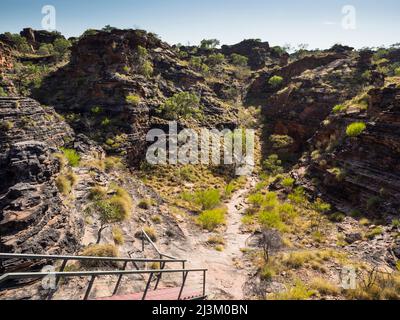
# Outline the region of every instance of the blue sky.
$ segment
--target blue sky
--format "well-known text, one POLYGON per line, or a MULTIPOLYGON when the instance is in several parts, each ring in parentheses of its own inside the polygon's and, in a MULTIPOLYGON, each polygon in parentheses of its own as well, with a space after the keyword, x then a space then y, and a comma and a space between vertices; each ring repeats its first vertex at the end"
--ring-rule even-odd
POLYGON ((396 0, 279 0, 272 1, 261 0, 112 0, 1 0, 0 9, 0 32, 18 32, 24 27, 31 27, 41 29, 42 14, 40 9, 45 5, 54 5, 57 11, 57 30, 68 36, 77 36, 89 28, 101 28, 107 24, 121 28, 134 28, 139 27, 159 34, 162 39, 170 43, 196 44, 205 38, 216 38, 227 44, 236 43, 246 38, 260 38, 274 45, 309 43, 311 48, 327 48, 337 42, 357 47, 387 45, 400 42, 398 31, 400 27, 400 1, 396 0), (343 30, 341 23, 343 16, 342 11, 343 5, 353 5, 356 10, 356 30, 343 30))

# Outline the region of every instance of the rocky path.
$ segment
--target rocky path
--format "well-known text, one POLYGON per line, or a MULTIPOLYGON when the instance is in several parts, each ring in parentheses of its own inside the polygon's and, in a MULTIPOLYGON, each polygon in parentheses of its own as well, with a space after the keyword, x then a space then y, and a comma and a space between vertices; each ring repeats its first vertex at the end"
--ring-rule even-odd
POLYGON ((246 208, 246 196, 250 190, 254 187, 256 182, 254 178, 249 178, 245 187, 234 193, 230 201, 226 203, 228 210, 226 225, 226 230, 221 234, 225 240, 224 250, 220 252, 211 246, 207 245, 207 240, 215 233, 207 233, 197 230, 193 230, 193 226, 189 224, 181 226, 186 236, 186 241, 168 248, 173 255, 188 259, 188 267, 201 267, 208 268, 207 281, 207 289, 210 299, 244 299, 244 295, 243 288, 246 282, 250 265, 248 265, 244 262, 242 249, 246 247, 246 241, 250 235, 240 231, 242 215, 246 208))

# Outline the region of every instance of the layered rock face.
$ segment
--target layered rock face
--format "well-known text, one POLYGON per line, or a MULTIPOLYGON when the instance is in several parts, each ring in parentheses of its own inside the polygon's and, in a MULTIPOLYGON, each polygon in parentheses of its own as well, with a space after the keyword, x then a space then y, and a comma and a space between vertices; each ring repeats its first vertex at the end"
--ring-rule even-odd
MULTIPOLYGON (((381 77, 371 77, 371 79, 363 79, 361 75, 365 70, 358 54, 347 52, 346 54, 340 53, 325 53, 320 56, 308 57, 293 63, 273 74, 283 76, 283 83, 277 88, 273 88, 276 93, 272 95, 267 104, 262 110, 267 124, 265 133, 270 134, 289 136, 293 139, 293 143, 289 150, 293 153, 299 153, 305 150, 308 141, 315 133, 320 126, 322 121, 331 113, 333 107, 357 95, 363 86, 376 83, 381 84, 381 77)), ((267 77, 263 78, 262 83, 267 83, 267 77)))
MULTIPOLYGON (((146 145, 145 136, 151 126, 151 122, 157 108, 168 98, 181 91, 191 91, 201 96, 201 100, 205 113, 209 115, 208 124, 224 122, 226 112, 223 105, 218 99, 214 91, 206 85, 203 77, 194 71, 180 60, 170 46, 158 39, 155 35, 139 30, 115 30, 111 32, 102 32, 82 38, 72 49, 71 60, 67 66, 57 71, 44 81, 38 98, 46 104, 54 105, 60 113, 69 113, 90 114, 93 107, 99 106, 110 119, 118 119, 117 131, 129 136, 122 149, 128 149, 129 158, 138 160, 143 157, 146 145), (133 95, 139 98, 136 104, 129 103, 125 100, 128 95, 133 95), (152 66, 152 70, 146 75, 143 71, 144 65, 152 66)), ((87 133, 93 131, 81 121, 74 129, 79 132, 87 133)))
POLYGON ((350 111, 329 117, 329 124, 321 128, 311 140, 312 148, 316 151, 307 168, 305 176, 309 181, 305 184, 316 190, 347 213, 352 208, 357 208, 363 213, 368 213, 386 218, 390 221, 390 215, 399 215, 400 201, 400 88, 393 85, 383 88, 370 90, 368 94, 369 98, 369 106, 368 111, 350 111), (367 124, 367 129, 360 136, 352 138, 346 136, 346 129, 348 125, 355 122, 363 122, 367 124))
MULTIPOLYGON (((72 132, 67 124, 59 120, 53 109, 43 107, 31 98, 0 98, 0 117, 1 121, 0 138, 0 252, 27 253, 56 253, 74 253, 79 246, 82 229, 82 221, 78 218, 64 206, 60 198, 54 181, 60 170, 60 164, 53 155, 59 147, 72 137, 72 132)), ((9 261, 2 267, 8 270, 27 266, 15 261, 9 261)))
POLYGON ((60 34, 56 32, 51 32, 43 30, 34 30, 30 28, 24 28, 20 33, 21 36, 26 38, 29 44, 33 45, 36 49, 43 43, 48 44, 52 44, 55 40, 60 39, 65 39, 65 37, 60 34))
POLYGON ((222 46, 221 51, 224 55, 228 56, 232 54, 239 54, 245 56, 249 59, 249 65, 253 70, 257 70, 263 68, 274 59, 280 58, 280 55, 271 50, 269 43, 251 39, 249 40, 245 40, 237 44, 229 46, 227 45, 222 46))
POLYGON ((5 44, 1 42, 0 43, 0 87, 2 91, 2 95, 11 95, 15 93, 15 89, 12 82, 8 80, 5 74, 7 70, 9 70, 13 68, 14 63, 11 48, 5 44))

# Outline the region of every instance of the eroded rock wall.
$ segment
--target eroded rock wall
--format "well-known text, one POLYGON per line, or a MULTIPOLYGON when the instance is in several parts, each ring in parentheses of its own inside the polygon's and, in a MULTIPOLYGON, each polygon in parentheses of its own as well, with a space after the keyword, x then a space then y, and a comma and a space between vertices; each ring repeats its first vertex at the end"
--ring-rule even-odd
MULTIPOLYGON (((16 98, 0 98, 0 119, 1 123, 0 136, 0 252, 47 254, 75 253, 80 245, 80 239, 83 228, 81 219, 74 215, 62 202, 55 181, 60 171, 60 164, 54 155, 65 142, 72 139, 73 133, 67 124, 60 120, 52 108, 42 106, 32 99, 14 97, 16 98)), ((8 260, 3 268, 10 270, 27 267, 29 263, 21 265, 19 261, 8 260)))

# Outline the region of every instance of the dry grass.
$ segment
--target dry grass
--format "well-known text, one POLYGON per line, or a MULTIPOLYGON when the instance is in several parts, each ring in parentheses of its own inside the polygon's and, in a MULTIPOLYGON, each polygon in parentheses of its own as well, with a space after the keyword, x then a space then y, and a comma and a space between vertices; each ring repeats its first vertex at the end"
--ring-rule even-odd
POLYGON ((341 293, 340 287, 322 278, 315 278, 311 281, 310 286, 311 288, 317 291, 322 295, 329 296, 337 296, 341 293))
POLYGON ((112 231, 113 238, 116 245, 123 245, 125 241, 123 231, 118 227, 114 227, 112 231))

